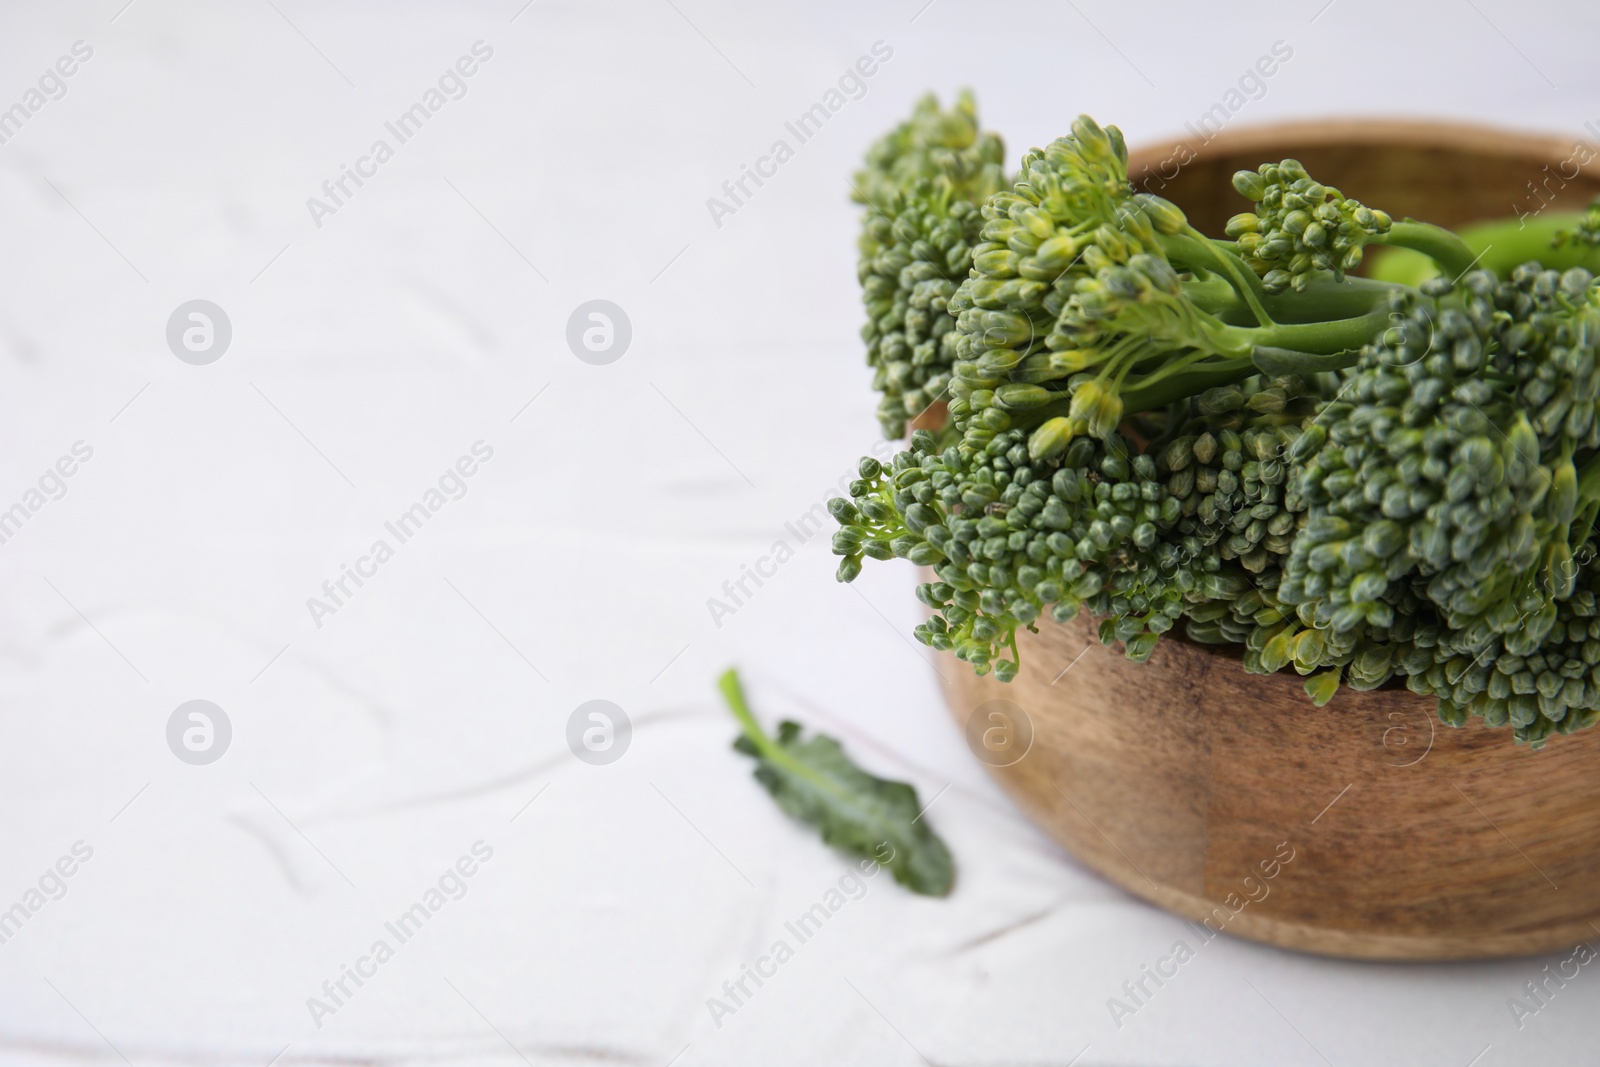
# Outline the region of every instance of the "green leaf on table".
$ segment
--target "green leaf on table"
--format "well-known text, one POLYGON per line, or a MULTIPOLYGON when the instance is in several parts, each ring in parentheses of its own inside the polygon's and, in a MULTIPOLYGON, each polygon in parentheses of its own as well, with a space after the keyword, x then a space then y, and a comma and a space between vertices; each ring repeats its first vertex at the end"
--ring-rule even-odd
POLYGON ((825 843, 889 867, 896 881, 920 894, 943 896, 951 891, 954 875, 951 852, 924 820, 914 786, 873 776, 852 763, 834 738, 819 734, 803 739, 801 725, 791 721, 781 722, 775 740, 761 728, 748 708, 736 670, 728 669, 718 685, 744 732, 734 743, 735 749, 758 760, 754 775, 787 814, 819 829, 825 843))

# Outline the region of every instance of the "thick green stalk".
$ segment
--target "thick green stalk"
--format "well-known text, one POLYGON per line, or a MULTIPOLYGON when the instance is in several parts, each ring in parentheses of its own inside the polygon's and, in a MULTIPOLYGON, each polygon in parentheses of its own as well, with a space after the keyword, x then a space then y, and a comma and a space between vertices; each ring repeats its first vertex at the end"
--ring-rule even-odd
POLYGON ((1241 335, 1251 347, 1260 346, 1278 347, 1313 354, 1332 354, 1359 348, 1371 341, 1390 323, 1390 313, 1385 307, 1358 316, 1333 321, 1279 324, 1270 327, 1246 328, 1230 328, 1241 335))
POLYGON ((1187 370, 1148 386, 1127 390, 1121 394, 1125 413, 1132 414, 1162 408, 1176 401, 1185 400, 1207 389, 1236 383, 1257 372, 1249 355, 1225 360, 1209 362, 1197 368, 1187 370))
POLYGON ((1444 274, 1455 279, 1475 265, 1479 255, 1452 231, 1431 224, 1408 220, 1394 223, 1386 234, 1373 239, 1373 244, 1410 249, 1424 254, 1436 262, 1444 274))
POLYGON ((1183 231, 1174 235, 1161 235, 1160 241, 1168 258, 1184 266, 1213 271, 1224 277, 1250 310, 1260 325, 1269 325, 1273 320, 1261 303, 1266 294, 1259 278, 1230 251, 1207 237, 1186 223, 1183 231))
POLYGON ((1389 296, 1406 288, 1389 282, 1353 277, 1337 280, 1329 275, 1316 280, 1304 291, 1296 292, 1292 290, 1267 298, 1264 306, 1277 324, 1318 323, 1361 316, 1386 307, 1389 296))
POLYGON ((1232 357, 1211 361, 1121 393, 1125 411, 1130 414, 1157 408, 1215 386, 1232 384, 1260 371, 1251 355, 1257 347, 1287 349, 1306 357, 1306 365, 1296 373, 1310 374, 1351 365, 1346 354, 1367 344, 1389 324, 1389 312, 1376 309, 1364 315, 1329 322, 1282 324, 1260 327, 1224 327, 1232 357))
POLYGON ((1534 260, 1551 269, 1564 270, 1574 267, 1583 267, 1592 271, 1600 271, 1600 246, 1570 240, 1558 245, 1554 243, 1559 233, 1575 231, 1584 218, 1582 213, 1550 212, 1533 217, 1478 224, 1462 230, 1462 238, 1471 248, 1483 254, 1478 264, 1504 276, 1523 263, 1534 260))
MULTIPOLYGON (((1360 316, 1386 306, 1388 295, 1408 288, 1393 282, 1351 277, 1340 280, 1325 276, 1317 279, 1305 290, 1266 296, 1262 303, 1272 322, 1280 324, 1317 323, 1360 316)), ((1249 326, 1254 316, 1238 297, 1234 288, 1223 279, 1215 277, 1207 280, 1184 283, 1185 295, 1201 310, 1230 325, 1249 326)))
MULTIPOLYGON (((1537 216, 1497 220, 1461 227, 1459 236, 1478 258, 1475 268, 1491 270, 1503 278, 1522 263, 1535 261, 1550 269, 1563 270, 1578 266, 1600 274, 1600 247, 1576 241, 1554 244, 1557 234, 1575 230, 1584 217, 1583 213, 1547 212, 1537 216)), ((1397 248, 1376 260, 1371 275, 1386 281, 1415 286, 1440 273, 1436 264, 1421 254, 1397 248)))
MULTIPOLYGON (((1146 382, 1119 392, 1125 416, 1164 407, 1214 387, 1236 383, 1262 370, 1252 358, 1257 347, 1293 350, 1289 354, 1304 360, 1306 365, 1295 368, 1297 374, 1308 375, 1351 365, 1350 353, 1368 343, 1389 324, 1388 311, 1379 310, 1360 316, 1330 322, 1274 325, 1265 327, 1221 327, 1228 355, 1204 359, 1182 369, 1166 372, 1159 368, 1146 377, 1146 382)), ((1070 400, 1063 399, 1014 416, 1015 424, 1024 428, 1037 425, 1053 417, 1070 415, 1070 400)))

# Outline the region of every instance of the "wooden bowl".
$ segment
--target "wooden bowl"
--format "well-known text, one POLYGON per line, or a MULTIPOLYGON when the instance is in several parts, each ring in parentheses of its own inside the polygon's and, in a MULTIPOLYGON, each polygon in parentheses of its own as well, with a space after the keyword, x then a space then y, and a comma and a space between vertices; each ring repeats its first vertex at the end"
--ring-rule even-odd
MULTIPOLYGON (((1600 933, 1600 728, 1553 739, 1538 753, 1512 743, 1509 729, 1449 728, 1438 721, 1432 700, 1398 689, 1339 693, 1325 709, 1311 704, 1296 673, 1246 675, 1236 655, 1168 637, 1144 665, 1098 643, 1090 620, 1020 634, 1021 673, 1005 685, 949 658, 950 706, 972 746, 1023 811, 1076 857, 1126 890, 1210 928, 1288 948, 1345 957, 1413 960, 1513 956, 1570 947, 1600 933)), ((1449 225, 1508 214, 1572 154, 1571 142, 1478 129, 1404 123, 1331 123, 1229 132, 1187 150, 1192 162, 1149 187, 1181 205, 1200 229, 1216 233, 1242 203, 1230 186, 1233 170, 1294 156, 1321 180, 1391 213, 1449 225)), ((1560 207, 1580 207, 1600 190, 1600 171, 1587 168, 1554 192, 1560 207)), ((1173 157, 1173 148, 1134 152, 1130 172, 1137 176, 1173 157)))

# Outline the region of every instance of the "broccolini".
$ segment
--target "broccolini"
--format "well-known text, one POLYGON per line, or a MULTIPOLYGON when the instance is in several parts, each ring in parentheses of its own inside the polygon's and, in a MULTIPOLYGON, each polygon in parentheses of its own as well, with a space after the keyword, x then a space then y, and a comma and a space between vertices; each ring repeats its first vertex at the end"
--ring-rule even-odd
POLYGON ((1246 671, 1295 668, 1318 705, 1339 690, 1401 683, 1437 698, 1442 719, 1458 726, 1474 715, 1532 745, 1600 720, 1600 570, 1594 540, 1600 482, 1600 205, 1521 236, 1496 227, 1494 254, 1451 231, 1355 202, 1288 159, 1236 174, 1233 186, 1252 204, 1214 240, 1192 226, 1179 206, 1131 185, 1122 133, 1080 116, 1067 136, 1025 154, 1015 177, 1003 175, 999 138, 979 131, 969 95, 946 113, 931 98, 872 151, 855 187, 865 208, 861 278, 869 319, 865 334, 885 433, 898 438, 919 415, 909 446, 886 465, 865 458, 849 499, 833 500, 840 581, 853 580, 866 559, 906 558, 934 572, 917 594, 933 612, 916 637, 1006 681, 1020 670, 1016 632, 1090 613, 1103 640, 1141 661, 1174 629, 1195 641, 1242 646, 1246 671), (1407 281, 1349 277, 1373 246, 1410 250, 1407 281))

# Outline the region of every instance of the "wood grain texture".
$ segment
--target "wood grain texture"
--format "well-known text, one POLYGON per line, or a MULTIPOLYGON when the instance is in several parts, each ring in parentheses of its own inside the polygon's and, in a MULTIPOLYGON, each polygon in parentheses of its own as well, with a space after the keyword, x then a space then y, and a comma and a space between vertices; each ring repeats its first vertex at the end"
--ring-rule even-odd
POLYGON ((1286 947, 1340 956, 1391 959, 1450 959, 1525 954, 1566 947, 1595 936, 1600 908, 1600 729, 1552 739, 1541 753, 1513 745, 1507 730, 1447 727, 1437 720, 1432 701, 1401 690, 1343 691, 1324 709, 1310 704, 1297 674, 1248 675, 1233 656, 1182 641, 1165 639, 1147 664, 1136 664, 1098 642, 1091 623, 1082 619, 1021 636, 1022 671, 1008 686, 951 660, 952 710, 959 723, 1005 724, 992 714, 1007 714, 1021 733, 1031 726, 1032 744, 1014 764, 990 769, 1034 822, 1080 859, 1130 892, 1218 930, 1286 947))
MULTIPOLYGON (((1324 709, 1310 704, 1297 674, 1247 675, 1235 655, 1169 638, 1144 665, 1100 645, 1088 620, 1020 634, 1022 673, 1007 686, 950 659, 951 708, 980 758, 986 758, 1001 784, 1040 827, 1084 862, 1132 893, 1210 927, 1288 948, 1345 957, 1422 960, 1520 955, 1568 947, 1600 932, 1600 729, 1552 739, 1541 753, 1513 745, 1508 730, 1445 727, 1430 700, 1401 690, 1343 691, 1324 709), (985 751, 983 730, 1014 727, 1011 750, 985 751)), ((1227 131, 1197 149, 1201 155, 1169 180, 1145 183, 1184 208, 1199 229, 1214 233, 1244 205, 1229 183, 1233 171, 1271 159, 1298 157, 1316 177, 1399 218, 1408 215, 1445 225, 1511 214, 1535 182, 1573 154, 1571 141, 1435 124, 1340 122, 1227 131)), ((1558 207, 1579 208, 1600 190, 1600 168, 1590 166, 1559 191, 1558 207)), ((1130 174, 1149 174, 1174 153, 1168 145, 1132 153, 1130 174)))

